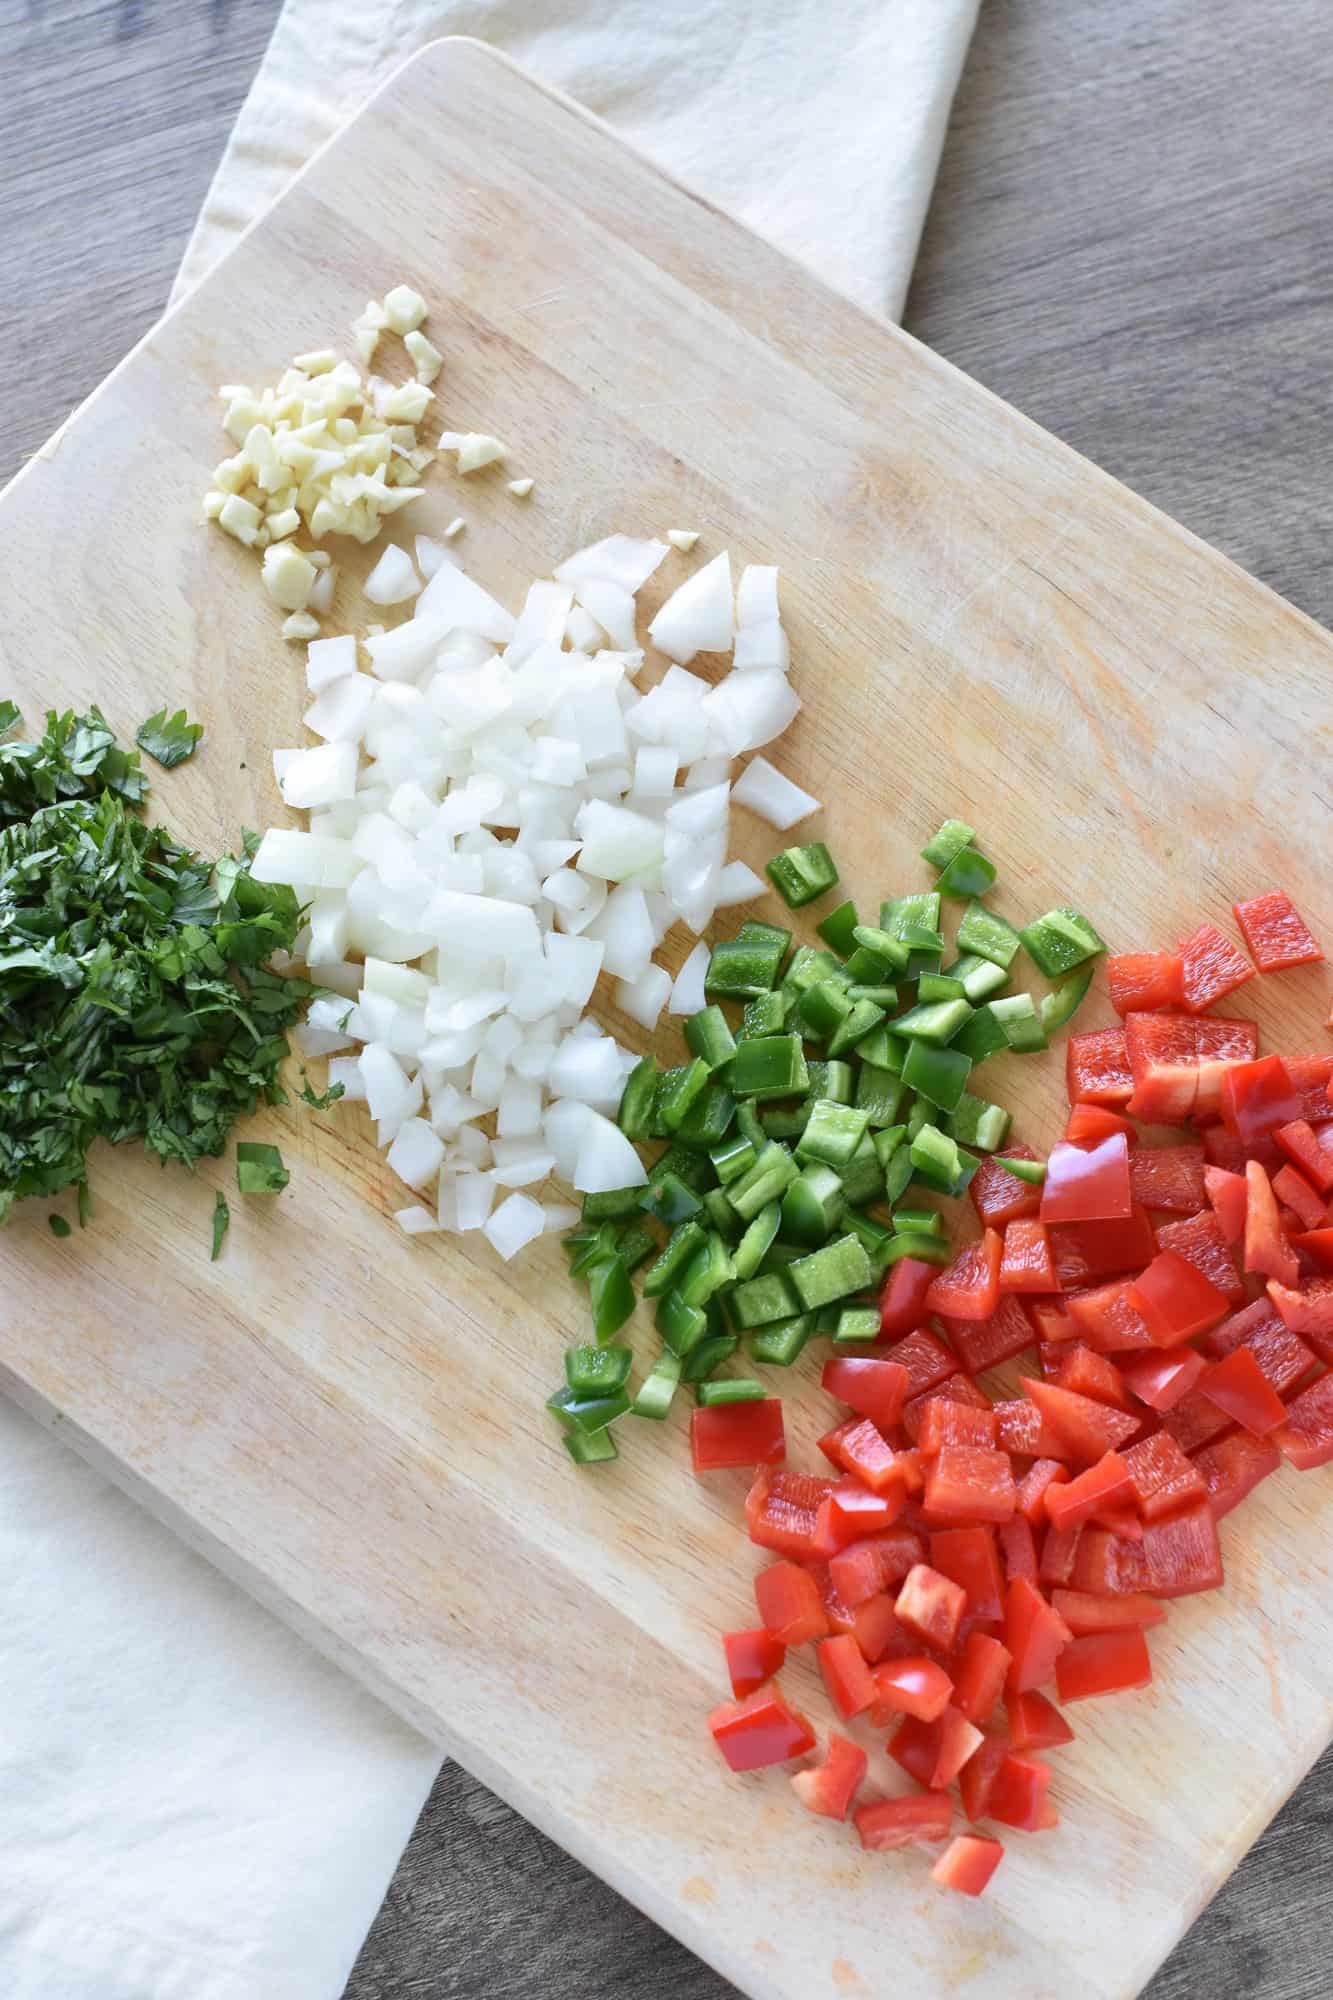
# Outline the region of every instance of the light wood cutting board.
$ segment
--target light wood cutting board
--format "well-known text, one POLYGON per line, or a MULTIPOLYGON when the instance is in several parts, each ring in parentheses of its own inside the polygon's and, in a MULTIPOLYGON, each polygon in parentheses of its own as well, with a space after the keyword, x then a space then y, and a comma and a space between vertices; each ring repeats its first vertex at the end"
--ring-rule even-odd
MULTIPOLYGON (((490 474, 464 483, 440 465, 409 529, 470 517, 460 551, 484 584, 510 600, 565 552, 605 532, 699 528, 700 552, 779 562, 803 715, 778 759, 827 803, 826 834, 863 902, 924 881, 915 850, 947 811, 972 819, 1004 870, 1000 906, 1021 919, 1063 899, 1085 907, 1115 947, 1164 942, 1279 879, 1323 936, 1333 936, 1333 900, 1322 858, 1332 642, 1303 617, 901 333, 864 316, 479 45, 450 42, 411 62, 190 301, 157 328, 0 501, 0 687, 27 710, 97 700, 125 734, 165 699, 207 723, 203 753, 156 789, 157 810, 214 853, 278 815, 269 752, 299 739, 300 658, 282 645, 247 556, 197 525, 198 494, 223 446, 212 389, 226 379, 272 380, 291 353, 345 339, 360 305, 405 278, 433 300, 443 422, 499 432, 538 490, 521 504, 490 474)), ((585 1313, 554 1246, 505 1269, 479 1240, 406 1242, 384 1216, 402 1200, 354 1109, 266 1117, 294 1172, 280 1201, 241 1201, 222 1262, 207 1261, 212 1189, 231 1169, 166 1174, 127 1154, 96 1161, 94 1227, 60 1243, 36 1206, 0 1235, 0 1378, 10 1392, 545 1829, 747 1991, 766 2000, 1132 1995, 1319 1753, 1330 1733, 1329 1473, 1273 1478, 1224 1529, 1226 1593, 1172 1606, 1151 1691, 1082 1710, 1078 1743, 1057 1755, 1060 1833, 1012 1843, 989 1900, 977 1907, 934 1891, 921 1856, 874 1856, 795 1806, 782 1773, 732 1779, 705 1738, 702 1716, 724 1690, 718 1632, 749 1620, 755 1555, 737 1528, 743 1478, 692 1480, 680 1419, 627 1436, 619 1465, 576 1474, 540 1404, 585 1313)), ((1327 980, 1319 967, 1265 982, 1252 1001, 1270 1047, 1320 1046, 1327 980)), ((1030 1140, 1050 1142, 1063 1104, 1059 1055, 995 1070, 1030 1140)), ((827 1410, 807 1357, 794 1458, 800 1463, 827 1410)), ((776 841, 738 812, 742 852, 761 863, 776 841)), ((644 597, 649 610, 687 568, 674 556, 644 597)), ((805 1664, 786 1679, 824 1715, 805 1664)), ((342 614, 365 622, 350 582, 342 614)))

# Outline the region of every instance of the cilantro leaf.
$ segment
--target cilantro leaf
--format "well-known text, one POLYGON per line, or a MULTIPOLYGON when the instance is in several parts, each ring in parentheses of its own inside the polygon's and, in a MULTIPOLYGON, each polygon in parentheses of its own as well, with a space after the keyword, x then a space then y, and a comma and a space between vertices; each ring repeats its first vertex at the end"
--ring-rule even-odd
POLYGON ((21 719, 21 711, 13 700, 0 698, 0 738, 8 735, 21 719))
POLYGON ((298 1093, 299 1098, 313 1109, 321 1111, 326 1110, 345 1095, 345 1087, 341 1082, 329 1086, 324 1093, 316 1093, 303 1068, 302 1073, 302 1087, 298 1093))
POLYGON ((212 1238, 211 1261, 218 1261, 230 1223, 230 1209, 225 1196, 221 1190, 216 1190, 212 1225, 212 1238))
POLYGON ((66 1218, 57 1213, 51 1213, 48 1217, 48 1224, 53 1235, 60 1239, 68 1238, 72 1233, 70 1224, 66 1218))
POLYGON ((290 1177, 277 1146, 258 1142, 239 1142, 237 1146, 237 1183, 241 1193, 258 1195, 277 1194, 288 1185, 290 1177))
POLYGON ((192 756, 204 732, 203 725, 188 722, 184 707, 169 717, 164 707, 144 721, 136 732, 136 742, 164 768, 171 770, 192 756))

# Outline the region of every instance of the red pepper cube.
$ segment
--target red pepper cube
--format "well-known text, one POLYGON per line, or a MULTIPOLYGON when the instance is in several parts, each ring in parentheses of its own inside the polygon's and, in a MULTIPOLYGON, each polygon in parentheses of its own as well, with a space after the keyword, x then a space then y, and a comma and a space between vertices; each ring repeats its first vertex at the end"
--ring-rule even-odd
POLYGON ((1157 1244, 1146 1211, 1136 1204, 1129 1218, 1051 1225, 1049 1232, 1056 1272, 1067 1291, 1139 1269, 1153 1256, 1157 1244))
POLYGON ((1132 1085, 1128 1101, 1131 1115, 1154 1124, 1182 1124, 1191 1116, 1197 1094, 1199 1061, 1197 1023, 1174 1014, 1138 1013, 1128 1016, 1124 1030, 1125 1058, 1132 1085))
POLYGON ((1003 1858, 1003 1844, 994 1838, 973 1835, 955 1836, 931 1870, 932 1879, 941 1886, 972 1897, 978 1897, 983 1893, 1003 1858))
POLYGON ((1070 1477, 1068 1468, 1053 1458, 1040 1457, 1035 1460, 1019 1483, 1017 1491, 1017 1511, 1034 1526, 1046 1519, 1045 1493, 1050 1486, 1068 1481, 1070 1477))
POLYGON ((954 1704, 968 1721, 979 1727, 984 1726, 993 1714, 1004 1688, 1011 1660, 1007 1647, 999 1639, 979 1630, 974 1630, 968 1635, 955 1669, 954 1704))
POLYGON ((1172 1408, 1197 1385, 1206 1365, 1202 1356, 1193 1347, 1126 1356, 1119 1365, 1122 1378, 1134 1396, 1161 1414, 1172 1408))
POLYGON ((1242 1160, 1242 1172, 1236 1173, 1214 1165, 1206 1166, 1204 1174, 1207 1197, 1228 1247, 1234 1248, 1243 1242, 1247 1199, 1247 1192, 1242 1160))
POLYGON ((747 1529, 751 1542, 784 1556, 811 1557, 814 1553, 813 1542, 819 1506, 835 1486, 832 1479, 761 1467, 748 1493, 745 1506, 747 1529))
POLYGON ((1271 1438, 1259 1439, 1242 1430, 1238 1430, 1199 1450, 1193 1462, 1206 1487, 1214 1519, 1219 1521, 1232 1510, 1266 1477, 1281 1465, 1281 1454, 1271 1438))
POLYGON ((1329 1462, 1333 1457, 1333 1372, 1323 1376, 1293 1399, 1287 1410, 1286 1422, 1273 1436, 1272 1441, 1292 1464, 1300 1470, 1313 1469, 1329 1462))
POLYGON ((872 1664, 892 1654, 909 1652, 920 1643, 897 1618, 892 1595, 886 1592, 857 1607, 852 1624, 853 1635, 865 1659, 872 1664))
MULTIPOLYGON (((887 1358, 904 1367, 908 1375, 908 1397, 914 1398, 937 1385, 956 1372, 957 1359, 941 1339, 927 1328, 919 1327, 888 1350, 887 1358)), ((937 1267, 930 1267, 933 1279, 937 1274, 937 1267)))
POLYGON ((820 1766, 792 1774, 790 1782, 797 1797, 807 1809, 821 1816, 844 1821, 865 1774, 868 1760, 866 1751, 836 1731, 830 1731, 825 1762, 820 1766))
POLYGON ((1296 1167, 1286 1164, 1273 1177, 1273 1190, 1282 1210, 1293 1212, 1302 1233, 1322 1229, 1326 1216, 1326 1205, 1323 1197, 1296 1167))
POLYGON ((1313 1124, 1329 1115, 1329 1090, 1333 1080, 1333 1054, 1316 1053, 1287 1057, 1286 1062, 1292 1082, 1302 1099, 1301 1115, 1313 1124))
POLYGON ((1066 1529, 1050 1524, 1043 1531, 1038 1568, 1038 1582, 1045 1590, 1054 1585, 1066 1584, 1070 1581, 1082 1531, 1081 1524, 1066 1529))
POLYGON ((718 1469, 780 1463, 785 1457, 785 1434, 781 1399, 774 1397, 748 1402, 694 1409, 691 1415, 690 1437, 693 1466, 696 1474, 718 1469))
POLYGON ((1087 1148, 1059 1141, 1050 1151, 1042 1193, 1040 1217, 1042 1223, 1103 1221, 1129 1218, 1132 1211, 1128 1143, 1124 1135, 1118 1132, 1087 1148))
POLYGON ((1183 1000, 1188 1011, 1197 1015, 1236 990, 1254 976, 1254 968, 1212 922, 1204 922, 1180 947, 1183 971, 1183 1000))
POLYGON ((734 1695, 740 1700, 776 1676, 784 1664, 786 1648, 763 1628, 724 1633, 723 1643, 729 1677, 734 1695))
POLYGON ((798 1646, 827 1632, 827 1622, 818 1588, 810 1573, 793 1562, 781 1561, 758 1573, 754 1581, 755 1595, 761 1622, 772 1638, 786 1646, 798 1646))
MULTIPOLYGON (((985 1392, 968 1376, 957 1373, 912 1399, 904 1408, 901 1428, 910 1442, 919 1445, 925 1413, 933 1402, 941 1401, 985 1412, 991 1411, 993 1407, 985 1392)), ((922 1461, 922 1478, 924 1482, 924 1454, 920 1454, 922 1461)))
POLYGON ((1151 1349, 1153 1345, 1151 1331, 1130 1298, 1130 1279, 1117 1279, 1070 1298, 1068 1302, 1070 1317, 1083 1340, 1096 1353, 1130 1354, 1151 1349))
POLYGON ((981 1733, 953 1707, 947 1707, 934 1721, 926 1723, 911 1716, 906 1717, 888 1743, 889 1755, 919 1783, 931 1791, 940 1791, 952 1782, 982 1741, 981 1733))
POLYGON ((1106 963, 1111 1003, 1116 1012, 1123 1017, 1133 1012, 1163 1010, 1184 1005, 1184 970, 1179 955, 1156 951, 1130 954, 1109 954, 1106 963))
POLYGON ((1241 1346, 1251 1351, 1266 1380, 1279 1397, 1285 1397, 1307 1376, 1316 1363, 1316 1356, 1299 1336, 1287 1327, 1269 1299, 1265 1296, 1232 1316, 1208 1336, 1209 1350, 1220 1359, 1241 1346))
POLYGON ((1060 1386, 1091 1399, 1125 1411, 1132 1409, 1131 1400, 1118 1366, 1089 1346, 1076 1342, 1071 1345, 1063 1344, 1056 1350, 1059 1360, 1054 1378, 1060 1386))
POLYGON ((876 1699, 870 1718, 873 1727, 892 1727, 898 1716, 908 1715, 928 1724, 942 1715, 954 1694, 954 1685, 948 1673, 936 1662, 921 1656, 909 1656, 889 1660, 875 1667, 872 1675, 876 1699))
POLYGON ((946 1446, 963 1446, 992 1450, 996 1437, 996 1421, 992 1407, 980 1408, 964 1402, 956 1402, 941 1393, 932 1393, 922 1408, 917 1443, 924 1457, 937 1456, 946 1446))
POLYGON ((1193 1594, 1220 1587, 1224 1578, 1216 1524, 1207 1498, 1196 1506, 1145 1527, 1143 1550, 1151 1593, 1160 1598, 1193 1594))
POLYGON ((997 1446, 1014 1456, 1053 1459, 1063 1462, 1071 1457, 1070 1448, 1062 1436, 1047 1422, 1033 1403, 1025 1397, 998 1402, 994 1407, 997 1423, 997 1446))
POLYGON ((1333 1277, 1318 1277, 1308 1281, 1300 1292, 1271 1279, 1267 1286, 1268 1296, 1289 1329, 1305 1336, 1323 1361, 1333 1360, 1333 1277))
POLYGON ((1140 1628, 1076 1637, 1056 1661, 1056 1680, 1061 1701, 1071 1702, 1148 1686, 1152 1680, 1152 1669, 1147 1644, 1140 1628))
POLYGON ((774 1684, 768 1684, 738 1702, 721 1703, 708 1717, 708 1726, 719 1749, 733 1772, 745 1772, 788 1760, 812 1750, 816 1738, 806 1718, 790 1707, 774 1684))
POLYGON ((1204 1207, 1206 1199, 1205 1158, 1202 1145, 1136 1147, 1129 1159, 1130 1184, 1134 1201, 1146 1207, 1191 1216, 1204 1207))
POLYGON ((986 1811, 988 1818, 1029 1831, 1039 1830, 1046 1822, 1050 1776, 1050 1768, 1039 1760, 1010 1750, 1001 1761, 990 1790, 986 1811))
POLYGON ((1012 1467, 1008 1452, 996 1449, 958 1445, 944 1445, 927 1468, 923 1502, 926 1512, 937 1520, 1001 1523, 1013 1515, 1016 1503, 1012 1467))
POLYGON ((1321 1136, 1305 1118, 1298 1118, 1276 1128, 1273 1136, 1284 1154, 1320 1192, 1326 1195, 1333 1191, 1333 1146, 1324 1146, 1321 1136))
POLYGON ((901 1456, 868 1418, 851 1419, 818 1441, 827 1456, 845 1472, 854 1476, 874 1493, 884 1494, 905 1483, 899 1461, 901 1456))
POLYGON ((1132 1120, 1104 1106, 1080 1103, 1072 1107, 1063 1137, 1070 1143, 1085 1145, 1095 1143, 1115 1133, 1123 1134, 1132 1148, 1137 1140, 1137 1129, 1132 1120))
POLYGON ((1007 1684, 1010 1692, 1020 1693, 1044 1684, 1052 1678, 1056 1657, 1072 1636, 1064 1622, 1042 1596, 1034 1584, 1021 1576, 1010 1583, 1006 1599, 1004 1640, 1012 1657, 1007 1684))
POLYGON ((1253 1160, 1246 1167, 1247 1203, 1243 1255, 1245 1269, 1275 1280, 1282 1286, 1294 1287, 1300 1279, 1300 1264, 1283 1231, 1271 1182, 1263 1167, 1253 1160))
POLYGON ((900 1364, 888 1359, 835 1356, 825 1363, 821 1380, 825 1391, 841 1400, 860 1415, 871 1419, 881 1431, 890 1430, 898 1421, 909 1392, 909 1372, 900 1364))
POLYGON ((999 1283, 1001 1293, 1051 1294, 1062 1289, 1054 1264, 1048 1233, 1044 1223, 1034 1218, 1016 1218, 1005 1227, 999 1283))
POLYGON ((1004 1584, 994 1529, 985 1523, 971 1526, 936 1530, 930 1534, 928 1548, 931 1567, 960 1586, 966 1594, 968 1611, 977 1618, 998 1620, 1002 1616, 1004 1584))
POLYGON ((1239 1303, 1245 1296, 1244 1283, 1237 1269, 1235 1260, 1216 1215, 1210 1210, 1201 1210, 1198 1214, 1159 1225, 1156 1234, 1156 1249, 1173 1251, 1193 1265, 1220 1290, 1229 1301, 1239 1303))
POLYGON ((986 1817, 989 1799, 996 1777, 1005 1758, 1010 1752, 1010 1743, 1006 1736, 999 1734, 985 1734, 981 1743, 963 1767, 959 1777, 959 1791, 963 1809, 969 1820, 975 1823, 986 1817))
POLYGON ((820 1640, 816 1648, 817 1659, 830 1699, 842 1718, 848 1720, 868 1709, 876 1698, 875 1682, 854 1638, 848 1633, 820 1640))
POLYGON ((1221 1076, 1219 1083, 1219 1112, 1226 1130, 1248 1144, 1301 1116, 1302 1098, 1282 1057, 1273 1055, 1247 1062, 1236 1063, 1221 1076))
POLYGON ((1175 1439, 1184 1453, 1189 1453, 1216 1437, 1229 1426, 1221 1412, 1195 1389, 1189 1392, 1161 1418, 1161 1432, 1175 1439))
POLYGON ((924 1563, 918 1563, 911 1569, 903 1583, 894 1606, 898 1619, 936 1649, 946 1653, 952 1650, 966 1606, 966 1594, 959 1585, 924 1563))
POLYGON ((1163 1347, 1176 1345, 1217 1324, 1227 1314, 1227 1296, 1193 1264, 1171 1249, 1160 1252, 1130 1288, 1131 1301, 1144 1318, 1156 1343, 1163 1347))
POLYGON ((1148 1570, 1141 1543, 1128 1540, 1094 1525, 1083 1531, 1071 1581, 1075 1590, 1103 1597, 1144 1592, 1149 1584, 1148 1570))
POLYGON ((1286 1420, 1286 1407, 1264 1375, 1252 1351, 1243 1345, 1205 1371, 1199 1391, 1234 1421, 1256 1436, 1266 1436, 1286 1420))
POLYGON ((1198 1072, 1193 1117, 1198 1124, 1221 1115, 1221 1092, 1226 1075, 1237 1066, 1252 1063, 1257 1056, 1258 1028, 1254 1021, 1229 1018, 1200 1017, 1195 1020, 1198 1072))
POLYGON ((882 1493, 876 1493, 850 1474, 839 1481, 821 1505, 816 1535, 824 1543, 819 1552, 827 1558, 848 1544, 891 1527, 907 1502, 906 1483, 896 1482, 882 1493))
POLYGON ((895 1850, 915 1843, 937 1841, 948 1837, 952 1821, 952 1801, 945 1792, 926 1793, 876 1801, 858 1808, 852 1816, 863 1847, 869 1851, 895 1850))
POLYGON ((1317 1230, 1294 1233, 1290 1239, 1293 1248, 1300 1252, 1321 1273, 1333 1273, 1333 1227, 1325 1226, 1317 1230))
POLYGON ((1135 1085, 1125 1029, 1102 1029, 1070 1035, 1066 1048, 1066 1077, 1068 1098, 1071 1104, 1088 1103, 1116 1106, 1128 1104, 1135 1085))
POLYGON ((1259 970, 1266 973, 1324 959, 1324 954, 1284 890, 1274 889, 1232 906, 1249 952, 1259 970))
POLYGON ((1049 1520, 1056 1529, 1071 1530, 1082 1526, 1106 1507, 1131 1498, 1134 1492, 1131 1470, 1117 1453, 1111 1451, 1069 1483, 1052 1485, 1046 1492, 1046 1509, 1049 1520))
POLYGON ((1057 1589, 1052 1596, 1053 1607, 1076 1637, 1135 1626, 1147 1628, 1164 1622, 1166 1614, 1159 1602, 1144 1593, 1121 1593, 1107 1596, 1097 1595, 1081 1589, 1057 1589))
POLYGON ((969 1186, 969 1193, 983 1227, 1003 1229, 1008 1222, 1018 1217, 1036 1215, 1040 1200, 1040 1189, 1007 1171, 1003 1163, 1008 1159, 1036 1160, 1037 1156, 1030 1147, 1020 1144, 1006 1148, 1003 1152, 983 1158, 969 1186))
POLYGON ((1017 1298, 1002 1292, 996 1311, 986 1319, 979 1321, 945 1319, 943 1323, 951 1345, 963 1367, 971 1375, 980 1374, 1021 1352, 1033 1344, 1033 1326, 1024 1307, 1017 1298))
POLYGON ((987 1319, 995 1312, 999 1298, 999 1273, 1003 1242, 997 1231, 987 1228, 979 1241, 966 1245, 950 1265, 938 1273, 927 1294, 928 1311, 958 1319, 978 1321, 987 1319))
POLYGON ((1010 1739, 1015 1750, 1026 1752, 1064 1745, 1074 1740, 1074 1733, 1054 1703, 1036 1689, 1009 1696, 1006 1705, 1010 1739))
POLYGON ((1162 1430, 1126 1449, 1121 1456, 1130 1478, 1136 1503, 1145 1523, 1157 1520, 1201 1499, 1205 1489, 1196 1467, 1168 1431, 1162 1430))
POLYGON ((1093 1465, 1108 1451, 1116 1451, 1140 1430, 1139 1418, 1058 1386, 1032 1378, 1024 1378, 1022 1386, 1052 1430, 1064 1443, 1066 1460, 1081 1465, 1093 1465))
POLYGON ((880 1341, 898 1340, 919 1326, 925 1315, 926 1296, 936 1275, 937 1267, 928 1261, 907 1257, 899 1260, 887 1274, 880 1300, 880 1341))
POLYGON ((1010 1520, 1000 1525, 997 1531, 997 1540, 1005 1571, 1007 1586, 1020 1578, 1036 1587, 1038 1577, 1038 1563, 1036 1545, 1032 1525, 1025 1517, 1016 1513, 1010 1520))

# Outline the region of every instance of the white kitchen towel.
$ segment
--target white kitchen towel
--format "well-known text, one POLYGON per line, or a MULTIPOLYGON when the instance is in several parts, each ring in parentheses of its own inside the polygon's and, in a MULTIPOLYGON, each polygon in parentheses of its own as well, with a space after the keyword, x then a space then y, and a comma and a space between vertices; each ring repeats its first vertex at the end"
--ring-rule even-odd
MULTIPOLYGON (((0 1405, 0 1991, 7 2000, 332 2000, 341 1990, 440 1760, 434 1751, 20 1412, 0 1405)), ((183 262, 176 295, 189 288, 397 64, 442 33, 469 33, 490 41, 600 114, 673 171, 863 303, 895 317, 900 312, 977 0, 659 0, 380 0, 288 0, 183 262)))

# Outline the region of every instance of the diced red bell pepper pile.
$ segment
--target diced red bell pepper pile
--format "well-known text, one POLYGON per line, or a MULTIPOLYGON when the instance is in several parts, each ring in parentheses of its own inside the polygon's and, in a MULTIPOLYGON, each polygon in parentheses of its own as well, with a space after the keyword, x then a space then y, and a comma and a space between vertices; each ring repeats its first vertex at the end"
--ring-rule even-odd
MULTIPOLYGON (((1110 995, 1125 1025, 1071 1037, 1067 1063, 1071 1117, 1038 1188, 1005 1171, 1003 1153, 985 1161, 970 1190, 984 1232, 943 1271, 897 1263, 884 1286, 880 1343, 826 1364, 822 1387, 851 1410, 818 1441, 830 1470, 817 1475, 760 1462, 745 1505, 749 1537, 771 1557, 755 1584, 760 1625, 724 1638, 734 1697, 709 1717, 716 1744, 736 1772, 808 1756, 816 1735, 773 1678, 790 1648, 810 1644, 838 1722, 879 1739, 915 1790, 865 1797, 867 1747, 832 1729, 823 1761, 793 1775, 795 1793, 814 1813, 851 1821, 867 1850, 943 1841, 959 1807, 969 1824, 1041 1832, 1059 1824, 1045 1753, 1074 1739, 1063 1709, 1076 1701, 1146 1687, 1153 1678, 1147 1633, 1165 1618, 1164 1601, 1222 1586, 1218 1522, 1285 1459, 1302 1471, 1333 1461, 1333 1057, 1259 1057, 1255 1023, 1206 1014, 1253 971, 1215 926, 1204 924, 1178 951, 1109 958, 1110 995), (1018 1394, 976 1378, 1020 1357, 1018 1394), (1139 1120, 1188 1128, 1160 1145, 1141 1141, 1139 1120)), ((1265 972, 1322 956, 1285 894, 1276 890, 1235 908, 1256 964, 1265 972)), ((977 1831, 957 1835, 931 1871, 942 1885, 979 1895, 1003 1855, 999 1838, 977 1831)))

